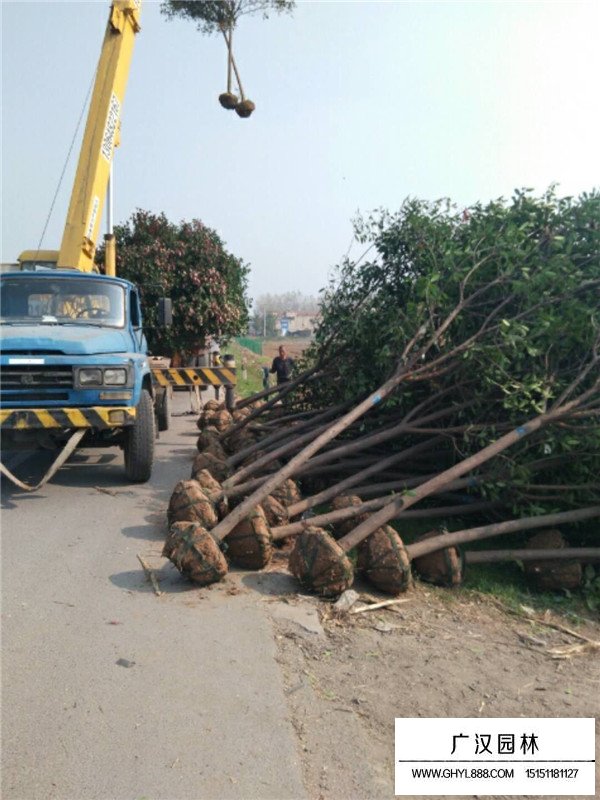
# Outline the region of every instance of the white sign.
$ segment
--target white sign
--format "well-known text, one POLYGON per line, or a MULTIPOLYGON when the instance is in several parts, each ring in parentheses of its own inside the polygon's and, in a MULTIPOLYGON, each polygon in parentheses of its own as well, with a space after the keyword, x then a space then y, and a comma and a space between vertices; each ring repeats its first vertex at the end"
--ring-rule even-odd
POLYGON ((595 720, 591 718, 420 718, 395 719, 395 795, 595 795, 595 720))
POLYGON ((120 102, 117 96, 113 93, 111 97, 101 148, 101 152, 106 161, 110 163, 112 155, 114 140, 120 112, 120 102))
POLYGON ((35 365, 44 364, 45 360, 42 358, 9 358, 8 361, 9 365, 35 365))

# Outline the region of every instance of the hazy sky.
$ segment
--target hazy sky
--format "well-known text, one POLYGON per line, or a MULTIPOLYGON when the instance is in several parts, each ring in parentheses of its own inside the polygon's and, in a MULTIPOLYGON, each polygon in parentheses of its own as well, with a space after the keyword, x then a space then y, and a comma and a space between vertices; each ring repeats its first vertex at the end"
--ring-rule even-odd
MULTIPOLYGON (((561 194, 573 194, 600 185, 599 2, 299 2, 293 16, 241 20, 234 49, 246 92, 258 108, 248 121, 220 108, 216 97, 225 89, 226 65, 224 41, 201 35, 189 21, 169 22, 159 14, 159 3, 145 1, 123 113, 122 142, 115 156, 115 219, 123 222, 135 208, 163 211, 174 221, 196 217, 219 232, 229 249, 251 265, 250 295, 291 290, 315 293, 326 283, 329 270, 347 251, 352 239, 351 218, 376 207, 397 208, 407 195, 433 199, 447 195, 461 205, 510 194, 515 187, 544 188, 558 181, 561 194)), ((99 54, 109 2, 2 2, 2 261, 13 261, 21 250, 37 246, 99 54)), ((59 248, 77 156, 76 146, 42 246, 59 248)))

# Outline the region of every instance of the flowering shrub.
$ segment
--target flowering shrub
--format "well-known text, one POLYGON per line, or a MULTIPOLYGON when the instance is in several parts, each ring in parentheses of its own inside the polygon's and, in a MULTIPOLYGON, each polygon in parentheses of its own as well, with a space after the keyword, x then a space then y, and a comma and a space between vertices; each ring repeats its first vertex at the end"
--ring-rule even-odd
MULTIPOLYGON (((117 247, 117 274, 137 284, 141 291, 144 319, 144 327, 151 353, 167 355, 177 352, 189 352, 202 343, 207 335, 223 339, 245 332, 248 322, 247 277, 249 269, 242 260, 227 252, 217 233, 196 219, 175 224, 169 221, 163 213, 158 214, 138 209, 126 223, 115 227, 117 247), (173 325, 166 328, 157 326, 157 302, 160 297, 170 297, 173 302, 173 325)), ((103 262, 103 253, 101 248, 97 256, 98 264, 103 262)))

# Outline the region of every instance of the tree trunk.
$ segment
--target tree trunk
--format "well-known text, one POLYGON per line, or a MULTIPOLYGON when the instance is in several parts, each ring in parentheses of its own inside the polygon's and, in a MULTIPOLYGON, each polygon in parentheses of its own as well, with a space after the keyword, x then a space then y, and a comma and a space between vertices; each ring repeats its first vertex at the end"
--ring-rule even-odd
POLYGON ((409 545, 406 548, 411 559, 448 547, 519 531, 570 523, 600 516, 600 506, 594 506, 588 508, 512 520, 444 534, 409 545))

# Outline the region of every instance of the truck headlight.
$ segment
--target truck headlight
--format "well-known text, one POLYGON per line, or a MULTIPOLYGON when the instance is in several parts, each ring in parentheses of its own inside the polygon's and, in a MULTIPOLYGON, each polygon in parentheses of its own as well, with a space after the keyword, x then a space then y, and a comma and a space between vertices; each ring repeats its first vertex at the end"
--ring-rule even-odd
POLYGON ((104 370, 104 385, 125 385, 127 382, 127 370, 122 368, 112 368, 104 370))
POLYGON ((103 381, 102 370, 97 368, 83 368, 78 371, 78 381, 81 386, 97 386, 102 385, 103 381))

